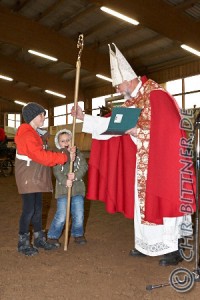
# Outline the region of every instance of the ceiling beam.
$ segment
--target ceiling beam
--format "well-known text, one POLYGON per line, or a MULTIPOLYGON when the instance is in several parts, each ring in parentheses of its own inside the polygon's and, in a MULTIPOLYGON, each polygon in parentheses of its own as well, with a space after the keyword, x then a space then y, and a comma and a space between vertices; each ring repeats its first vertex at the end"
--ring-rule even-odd
POLYGON ((46 72, 36 68, 32 64, 28 65, 27 63, 23 63, 15 60, 10 57, 0 55, 0 73, 6 76, 13 78, 15 81, 22 82, 29 84, 32 86, 38 87, 44 90, 47 89, 66 95, 68 97, 73 97, 74 93, 73 87, 75 82, 71 80, 65 80, 54 74, 50 74, 46 72))
POLYGON ((94 35, 92 34, 98 35, 98 32, 101 31, 107 30, 108 28, 114 24, 113 20, 106 20, 108 21, 104 21, 99 24, 99 23, 94 26, 92 26, 85 32, 84 33, 85 37, 88 38, 92 35, 94 35))
POLYGON ((180 62, 180 64, 172 65, 168 65, 163 68, 164 69, 159 68, 159 70, 153 70, 149 73, 149 77, 159 83, 165 83, 165 82, 174 80, 190 76, 198 75, 200 72, 200 61, 198 60, 194 60, 196 61, 186 63, 180 62))
POLYGON ((114 34, 113 34, 107 38, 102 41, 99 42, 99 47, 102 47, 109 44, 109 43, 119 41, 124 39, 124 37, 128 38, 129 37, 135 33, 137 33, 141 30, 145 30, 144 29, 141 25, 137 26, 132 26, 125 28, 124 28, 120 31, 119 31, 114 34))
POLYGON ((185 0, 187 1, 183 1, 183 2, 176 5, 175 8, 176 10, 183 11, 191 7, 195 4, 196 4, 196 1, 194 0, 185 0))
MULTIPOLYGON (((31 49, 46 53, 52 56, 57 57, 59 61, 67 62, 75 67, 77 59, 77 43, 71 39, 64 36, 56 32, 55 31, 25 17, 17 14, 12 13, 7 9, 1 6, 0 7, 0 40, 6 43, 14 44, 25 49, 31 49)), ((109 71, 109 56, 100 53, 92 48, 85 46, 83 55, 82 60, 82 68, 91 72, 95 74, 100 73, 104 74, 108 76, 110 72, 109 71)))
MULTIPOLYGON (((161 0, 147 0, 149 1, 139 0, 136 1, 130 0, 123 1, 119 0, 100 0, 101 4, 139 21, 142 25, 155 31, 169 38, 182 44, 183 43, 200 51, 200 26, 199 26, 184 14, 180 14, 174 7, 168 4, 161 0)), ((92 3, 96 3, 100 1, 93 0, 88 0, 92 3)))
POLYGON ((38 102, 38 101, 46 108, 47 108, 51 97, 47 96, 43 94, 33 92, 26 89, 15 86, 15 83, 13 82, 5 82, 2 80, 0 80, 0 93, 1 97, 10 100, 19 100, 26 103, 31 102, 38 102))
POLYGON ((95 5, 91 4, 90 3, 87 7, 83 7, 80 11, 76 12, 76 14, 71 16, 59 23, 55 24, 53 28, 57 30, 60 30, 65 28, 69 25, 70 25, 74 22, 76 22, 86 15, 92 13, 98 9, 100 8, 95 5))
MULTIPOLYGON (((154 36, 149 38, 142 41, 136 43, 131 46, 128 47, 124 49, 123 50, 124 53, 128 53, 129 51, 131 52, 135 52, 139 50, 141 48, 148 47, 148 46, 153 44, 154 43, 163 40, 161 39, 165 39, 166 38, 157 34, 154 36)), ((149 55, 151 55, 150 53, 149 55)), ((135 56, 134 57, 135 59, 135 56)))
POLYGON ((24 1, 20 0, 22 1, 16 1, 16 5, 15 3, 12 9, 14 12, 17 12, 21 10, 29 1, 30 0, 22 0, 24 1))
POLYGON ((56 10, 56 8, 60 6, 65 0, 57 0, 57 1, 44 10, 43 12, 38 14, 37 17, 33 20, 38 21, 42 19, 47 16, 54 10, 56 10))

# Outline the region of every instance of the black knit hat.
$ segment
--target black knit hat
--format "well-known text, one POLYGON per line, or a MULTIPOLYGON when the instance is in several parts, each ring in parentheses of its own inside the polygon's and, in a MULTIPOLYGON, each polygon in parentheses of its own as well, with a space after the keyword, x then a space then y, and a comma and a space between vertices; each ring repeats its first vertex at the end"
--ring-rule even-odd
POLYGON ((24 120, 26 123, 30 123, 35 117, 42 113, 44 113, 45 116, 46 114, 46 112, 44 108, 40 105, 36 103, 32 102, 29 103, 23 107, 22 112, 22 113, 24 120))

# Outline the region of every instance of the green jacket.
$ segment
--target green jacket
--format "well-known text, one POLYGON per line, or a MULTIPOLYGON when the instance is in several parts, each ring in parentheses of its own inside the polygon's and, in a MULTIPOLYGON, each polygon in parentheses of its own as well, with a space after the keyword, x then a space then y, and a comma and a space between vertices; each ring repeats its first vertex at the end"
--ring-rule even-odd
MULTIPOLYGON (((75 174, 75 179, 73 183, 71 194, 73 196, 77 195, 81 195, 85 196, 86 189, 85 188, 85 184, 83 180, 83 178, 86 173, 88 169, 88 166, 84 156, 83 153, 82 154, 78 148, 76 158, 74 162, 74 167, 73 171, 75 174)), ((68 162, 63 165, 57 165, 53 167, 53 171, 54 175, 56 178, 55 197, 56 199, 64 195, 67 195, 68 191, 68 189, 66 186, 67 175, 69 172, 70 163, 68 162)))

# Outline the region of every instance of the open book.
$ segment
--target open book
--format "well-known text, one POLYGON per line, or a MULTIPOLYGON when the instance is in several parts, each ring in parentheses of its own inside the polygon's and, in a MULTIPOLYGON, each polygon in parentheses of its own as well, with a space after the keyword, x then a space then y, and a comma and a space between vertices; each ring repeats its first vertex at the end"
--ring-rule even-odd
POLYGON ((110 120, 109 125, 106 131, 100 134, 105 135, 122 135, 128 130, 135 127, 137 123, 141 110, 142 109, 130 107, 114 107, 112 110, 112 114, 110 120))

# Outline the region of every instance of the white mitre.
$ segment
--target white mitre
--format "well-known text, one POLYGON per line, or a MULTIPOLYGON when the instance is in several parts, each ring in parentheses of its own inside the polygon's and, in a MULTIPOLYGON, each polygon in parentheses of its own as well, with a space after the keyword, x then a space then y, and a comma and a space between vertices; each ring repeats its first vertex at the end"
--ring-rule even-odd
POLYGON ((115 86, 119 85, 120 84, 124 81, 129 81, 137 77, 136 73, 133 70, 130 65, 122 54, 113 42, 112 44, 114 45, 115 49, 115 54, 112 50, 110 44, 108 44, 109 48, 110 58, 111 76, 112 80, 112 85, 115 86))

